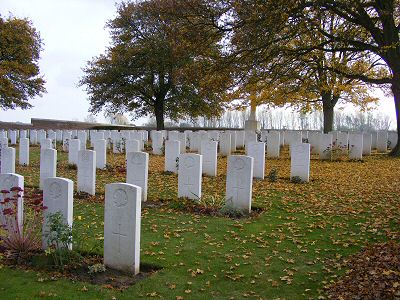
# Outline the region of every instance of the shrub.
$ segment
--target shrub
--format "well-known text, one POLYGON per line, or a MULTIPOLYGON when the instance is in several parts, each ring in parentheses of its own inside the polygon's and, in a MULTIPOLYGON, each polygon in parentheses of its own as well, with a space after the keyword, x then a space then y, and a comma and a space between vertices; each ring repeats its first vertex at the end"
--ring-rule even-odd
POLYGON ((302 181, 301 177, 297 176, 293 176, 292 178, 291 176, 291 182, 296 184, 303 183, 303 179, 302 181))
POLYGON ((72 227, 67 224, 64 217, 61 212, 56 212, 47 216, 47 231, 43 234, 47 240, 48 249, 46 250, 46 254, 52 256, 55 267, 59 269, 64 269, 64 266, 72 263, 77 260, 79 260, 80 256, 77 252, 72 251, 72 227))
POLYGON ((25 205, 24 218, 21 223, 18 216, 18 201, 21 201, 22 194, 23 190, 17 187, 13 187, 10 191, 6 190, 2 190, 3 199, 0 203, 2 211, 0 215, 1 226, 0 237, 3 247, 6 252, 8 258, 16 259, 18 260, 28 258, 32 253, 41 249, 41 231, 43 219, 43 210, 47 208, 43 204, 43 200, 42 195, 35 195, 30 197, 25 194, 25 205))
POLYGON ((225 216, 232 218, 241 218, 247 215, 247 214, 244 210, 235 208, 229 205, 226 205, 221 208, 220 207, 219 213, 220 215, 225 216))
POLYGON ((95 265, 88 266, 88 274, 93 274, 103 272, 107 271, 106 270, 106 268, 104 264, 103 264, 97 263, 99 264, 93 264, 95 265))
POLYGON ((276 182, 278 179, 278 170, 274 168, 272 168, 267 177, 270 182, 276 182))

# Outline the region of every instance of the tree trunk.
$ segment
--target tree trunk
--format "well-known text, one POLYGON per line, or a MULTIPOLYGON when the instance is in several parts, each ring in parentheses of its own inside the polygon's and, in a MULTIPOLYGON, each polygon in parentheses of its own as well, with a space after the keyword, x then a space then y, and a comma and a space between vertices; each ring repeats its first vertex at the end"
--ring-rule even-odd
POLYGON ((396 145, 389 154, 392 156, 400 157, 400 149, 399 145, 400 139, 400 73, 394 73, 393 78, 393 82, 391 88, 392 92, 394 96, 395 107, 396 117, 397 131, 398 141, 396 145))
POLYGON ((333 106, 331 102, 332 102, 331 95, 327 93, 326 94, 322 94, 323 112, 323 131, 324 133, 328 133, 332 131, 333 130, 334 110, 334 104, 333 106))
POLYGON ((163 130, 164 128, 164 99, 157 99, 156 102, 154 109, 155 111, 156 122, 157 126, 157 130, 163 130))

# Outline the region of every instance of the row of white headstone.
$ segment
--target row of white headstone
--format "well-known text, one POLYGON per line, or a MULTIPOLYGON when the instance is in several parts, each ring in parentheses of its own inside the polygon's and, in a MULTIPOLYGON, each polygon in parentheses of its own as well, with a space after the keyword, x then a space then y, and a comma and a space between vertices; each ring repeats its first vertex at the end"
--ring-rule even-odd
MULTIPOLYGON (((340 150, 345 154, 349 154, 350 159, 361 159, 362 155, 369 155, 372 149, 376 149, 380 152, 386 152, 389 144, 393 147, 397 142, 397 133, 383 131, 362 134, 341 132, 334 132, 327 134, 311 131, 262 131, 260 140, 267 143, 267 157, 274 158, 279 158, 280 146, 300 143, 305 141, 311 143, 311 153, 320 155, 320 159, 330 159, 332 150, 340 150)), ((201 145, 203 141, 218 141, 220 154, 226 156, 230 155, 234 151, 250 143, 257 142, 257 136, 255 132, 247 131, 200 131, 194 132, 187 130, 183 132, 163 130, 165 131, 151 131, 153 154, 162 155, 164 147, 164 139, 180 141, 180 153, 185 153, 188 146, 191 151, 201 151, 201 145)), ((94 131, 90 130, 90 143, 98 153, 96 162, 97 168, 105 168, 106 162, 105 150, 112 145, 114 153, 144 151, 144 143, 148 141, 147 131, 94 131)), ((54 148, 56 142, 62 139, 64 152, 70 149, 69 162, 77 165, 77 151, 86 149, 87 137, 87 132, 82 130, 78 131, 56 131, 48 130, 46 139, 46 131, 42 130, 37 132, 32 130, 30 134, 34 136, 39 135, 41 148, 54 148)), ((29 164, 29 142, 25 139, 26 131, 20 131, 20 164, 29 164)), ((0 144, 6 148, 8 139, 4 138, 5 132, 0 132, 0 144)), ((16 142, 17 131, 10 131, 11 139, 16 142)))
MULTIPOLYGON (((0 138, 8 137, 12 145, 17 144, 17 138, 27 138, 29 134, 30 144, 36 144, 47 137, 53 141, 61 142, 77 138, 84 144, 89 140, 92 147, 95 139, 104 139, 108 141, 115 142, 132 139, 148 141, 148 132, 145 130, 124 130, 120 131, 114 130, 33 130, 8 130, 8 132, 0 129, 0 138)), ((254 141, 254 133, 250 131, 236 130, 221 131, 215 130, 206 131, 204 130, 197 131, 185 130, 185 132, 162 130, 161 133, 164 139, 179 140, 188 147, 190 146, 192 151, 198 151, 200 146, 200 142, 207 139, 219 141, 221 133, 228 133, 231 137, 232 151, 235 147, 242 148, 249 141, 254 141)), ((261 130, 261 141, 266 142, 268 133, 280 133, 280 145, 289 145, 293 143, 298 143, 306 139, 310 139, 314 140, 321 132, 317 131, 301 130, 261 130)), ((397 132, 389 131, 379 131, 367 133, 371 135, 371 143, 372 149, 378 149, 386 144, 392 147, 397 143, 397 132)), ((331 133, 335 142, 337 135, 356 134, 361 132, 348 132, 333 131, 331 133)), ((153 130, 150 134, 151 138, 156 131, 153 130)))
MULTIPOLYGON (((74 152, 76 156, 74 160, 78 166, 78 191, 86 192, 93 195, 95 191, 96 167, 100 168, 105 167, 106 153, 104 139, 94 140, 96 151, 86 150, 78 150, 79 147, 74 148, 73 142, 68 149, 70 153, 69 156, 74 152), (102 146, 100 150, 95 145, 100 143, 102 146), (95 159, 99 157, 102 159, 95 159)), ((217 168, 217 149, 218 141, 213 141, 203 140, 200 147, 201 159, 201 168, 195 168, 201 174, 205 174, 211 176, 216 176, 217 168)), ((138 158, 137 161, 141 161, 143 168, 147 171, 139 172, 130 171, 137 169, 137 165, 132 167, 133 162, 128 157, 128 153, 138 153, 140 148, 140 143, 136 140, 130 140, 135 142, 135 146, 131 152, 127 152, 127 182, 133 182, 129 178, 138 177, 136 183, 144 189, 143 197, 145 197, 147 189, 148 157, 138 158)), ((264 179, 265 166, 265 144, 258 142, 249 142, 247 145, 247 155, 253 158, 253 169, 252 173, 254 178, 264 179)), ((40 174, 40 188, 42 188, 44 180, 48 177, 56 177, 57 151, 49 148, 47 144, 41 151, 40 174)), ((165 171, 177 172, 181 150, 180 141, 171 140, 167 140, 165 144, 165 171)), ((1 173, 9 173, 15 172, 15 150, 12 148, 4 148, 3 155, 3 163, 1 169, 1 173)), ((353 158, 361 159, 362 155, 363 135, 357 135, 355 134, 350 136, 351 147, 350 148, 350 154, 353 153, 353 158)), ((296 156, 292 159, 291 166, 292 174, 299 173, 294 171, 295 167, 298 169, 297 154, 302 148, 293 146, 299 144, 292 144, 291 148, 296 149, 290 152, 296 156)), ((308 156, 308 163, 304 163, 303 171, 301 175, 291 175, 291 177, 298 176, 304 181, 309 181, 309 153, 308 156)), ((320 135, 320 141, 327 141, 325 145, 327 150, 332 144, 332 134, 320 135)), ((201 192, 195 188, 194 192, 190 192, 191 197, 197 198, 201 198, 201 192)), ((322 151, 320 155, 323 160, 326 156, 326 151, 322 151)), ((79 146, 80 140, 70 140, 75 143, 79 146)), ((340 141, 342 137, 338 134, 335 140, 340 141)), ((339 145, 344 145, 348 143, 346 140, 339 145)), ((21 141, 26 141, 23 137, 21 141)), ((196 186, 201 186, 201 184, 196 184, 196 186)))
MULTIPOLYGON (((104 226, 104 263, 107 267, 135 274, 139 273, 140 259, 140 240, 141 218, 141 188, 132 184, 122 183, 106 184, 105 191, 104 226)), ((47 207, 44 211, 44 215, 42 231, 42 248, 45 249, 50 246, 48 238, 51 234, 49 224, 49 215, 56 213, 60 213, 63 217, 64 223, 71 227, 73 223, 73 183, 70 179, 55 177, 48 177, 43 184, 43 205, 47 207)), ((1 225, 16 221, 21 230, 23 226, 23 192, 20 192, 21 196, 17 200, 15 207, 17 210, 16 219, 8 217, 3 214, 3 209, 8 208, 13 204, 9 202, 5 204, 3 201, 6 194, 0 193, 0 217, 1 225)), ((24 190, 24 177, 20 175, 12 173, 0 174, 0 190, 6 190, 10 191, 14 186, 24 190)), ((72 250, 72 244, 68 246, 72 250)))

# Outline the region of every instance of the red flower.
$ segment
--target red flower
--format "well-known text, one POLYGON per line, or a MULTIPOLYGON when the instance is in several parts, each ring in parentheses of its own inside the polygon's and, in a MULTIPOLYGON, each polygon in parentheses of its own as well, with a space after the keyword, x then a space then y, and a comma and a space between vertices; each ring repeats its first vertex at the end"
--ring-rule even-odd
POLYGON ((4 194, 7 194, 11 192, 7 190, 6 190, 1 190, 0 192, 4 194))
POLYGON ((23 189, 19 187, 13 187, 9 190, 13 191, 17 191, 19 192, 23 191, 23 189))
POLYGON ((40 205, 42 203, 42 199, 35 199, 33 202, 34 205, 40 205))
POLYGON ((3 210, 3 214, 6 215, 12 215, 13 214, 13 210, 11 208, 7 208, 3 210))

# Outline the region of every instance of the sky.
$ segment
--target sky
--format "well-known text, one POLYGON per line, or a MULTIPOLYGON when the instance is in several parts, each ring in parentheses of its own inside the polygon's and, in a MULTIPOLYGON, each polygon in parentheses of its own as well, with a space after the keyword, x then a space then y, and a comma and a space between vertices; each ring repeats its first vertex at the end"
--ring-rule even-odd
MULTIPOLYGON (((90 59, 104 52, 110 41, 108 31, 105 27, 106 22, 114 17, 116 12, 114 0, 0 0, 0 13, 3 17, 11 15, 22 18, 28 17, 32 22, 35 28, 39 31, 44 44, 39 63, 41 72, 45 79, 47 92, 41 97, 34 98, 30 102, 34 107, 28 110, 15 109, 15 110, 0 111, 0 121, 21 122, 29 123, 31 118, 39 118, 83 121, 88 115, 89 104, 88 97, 83 87, 77 87, 78 83, 83 74, 82 69, 90 59)), ((381 99, 380 104, 376 111, 389 115, 395 124, 395 112, 393 99, 384 97, 382 93, 378 93, 381 99)), ((100 113, 95 118, 100 122, 106 122, 104 116, 100 113)), ((147 120, 142 118, 134 122, 139 125, 147 120)), ((355 110, 351 106, 346 111, 355 110)))

